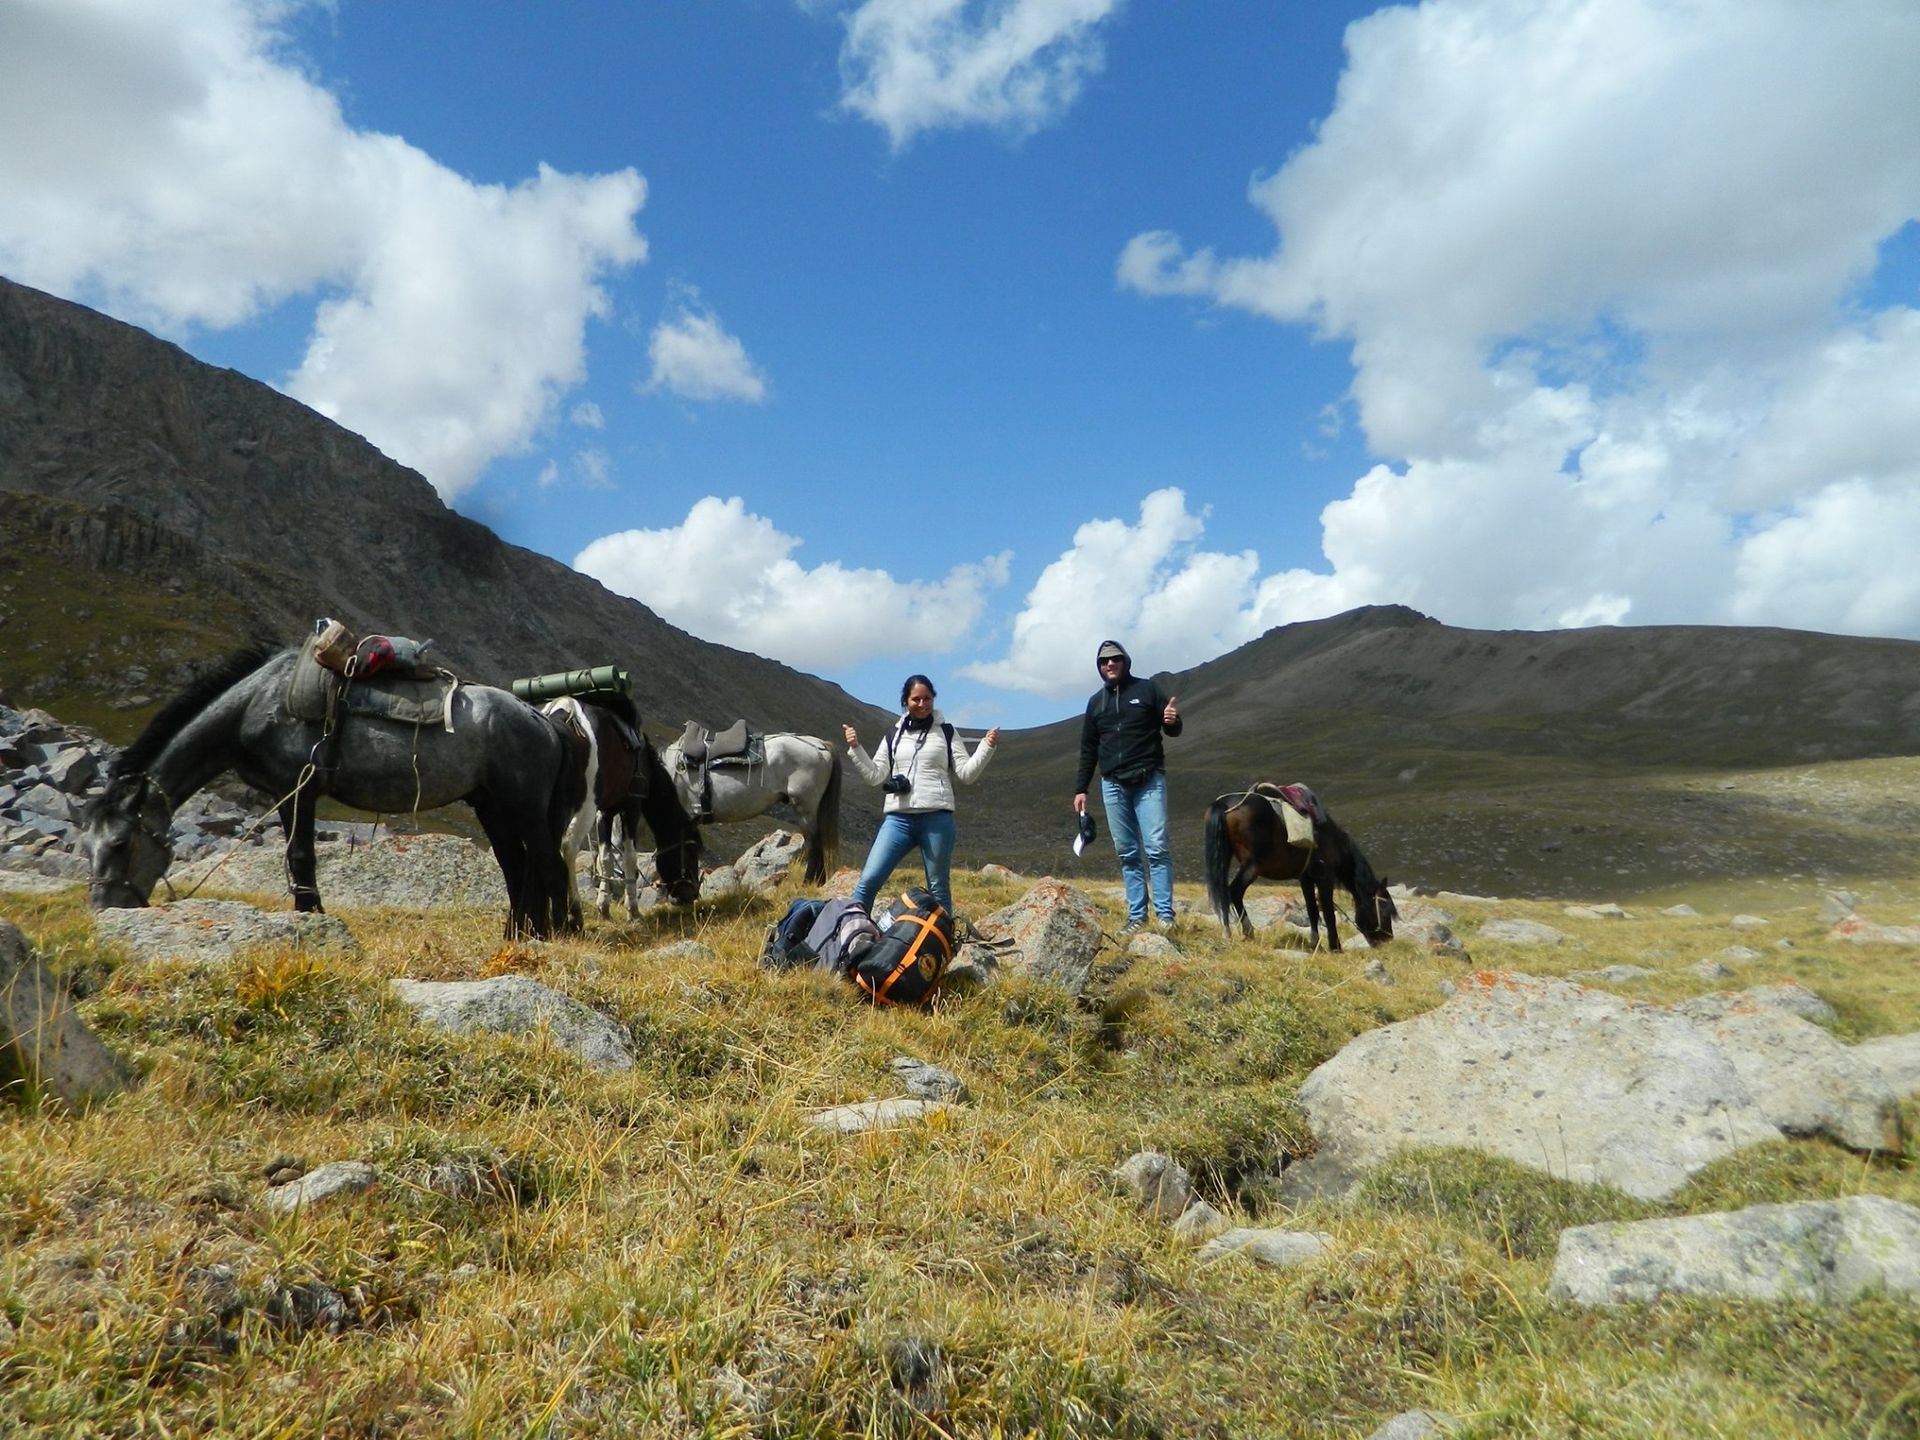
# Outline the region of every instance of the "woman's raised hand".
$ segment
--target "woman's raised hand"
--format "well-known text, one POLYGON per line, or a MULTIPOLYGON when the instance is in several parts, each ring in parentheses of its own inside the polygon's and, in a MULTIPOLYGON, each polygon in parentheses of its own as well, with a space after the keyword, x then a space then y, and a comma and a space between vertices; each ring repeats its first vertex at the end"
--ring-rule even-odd
POLYGON ((846 745, 850 748, 858 748, 859 743, 855 729, 850 725, 843 725, 843 731, 846 745))
POLYGON ((1000 732, 1000 728, 997 725, 987 732, 983 738, 983 742, 987 747, 992 748, 996 746, 1000 732))

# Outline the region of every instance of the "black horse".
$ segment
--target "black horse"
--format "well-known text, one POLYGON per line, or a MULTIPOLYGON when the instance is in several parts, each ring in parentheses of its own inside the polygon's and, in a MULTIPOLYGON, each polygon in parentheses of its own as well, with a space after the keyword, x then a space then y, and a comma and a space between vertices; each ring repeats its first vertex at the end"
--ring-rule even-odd
POLYGON ((465 800, 479 819, 501 868, 509 898, 508 934, 543 936, 568 927, 569 877, 560 853, 560 837, 584 793, 588 752, 584 740, 502 689, 462 684, 454 692, 447 712, 452 726, 400 724, 356 714, 342 715, 331 739, 320 723, 294 718, 284 699, 299 652, 258 646, 230 655, 166 705, 111 769, 105 792, 82 810, 83 842, 92 860, 91 903, 96 908, 145 905, 172 857, 169 825, 175 808, 217 776, 228 771, 277 799, 296 909, 319 911, 313 835, 315 802, 324 795, 373 813, 400 814, 465 800))
POLYGON ((1214 800, 1205 820, 1205 861, 1209 899, 1227 933, 1236 912, 1246 938, 1254 933, 1243 900, 1254 877, 1299 881, 1308 912, 1311 943, 1317 947, 1320 921, 1324 914, 1330 950, 1341 951, 1332 894, 1336 882, 1353 898, 1355 923, 1371 945, 1391 941, 1397 911, 1385 878, 1376 875, 1355 841, 1322 809, 1314 823, 1312 849, 1290 844, 1283 819, 1273 807, 1288 803, 1277 795, 1277 787, 1266 785, 1214 800))

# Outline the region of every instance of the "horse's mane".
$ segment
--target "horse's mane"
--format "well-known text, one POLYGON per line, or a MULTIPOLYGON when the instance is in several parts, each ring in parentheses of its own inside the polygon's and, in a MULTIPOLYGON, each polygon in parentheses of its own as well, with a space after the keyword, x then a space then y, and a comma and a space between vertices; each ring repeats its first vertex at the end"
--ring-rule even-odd
POLYGON ((201 670, 182 691, 160 709, 139 736, 123 751, 114 767, 115 774, 128 774, 145 770, 177 734, 221 695, 262 666, 284 647, 262 639, 235 651, 201 670))
POLYGON ((637 705, 629 695, 616 692, 586 694, 576 697, 583 702, 604 709, 637 730, 641 724, 641 716, 637 705))

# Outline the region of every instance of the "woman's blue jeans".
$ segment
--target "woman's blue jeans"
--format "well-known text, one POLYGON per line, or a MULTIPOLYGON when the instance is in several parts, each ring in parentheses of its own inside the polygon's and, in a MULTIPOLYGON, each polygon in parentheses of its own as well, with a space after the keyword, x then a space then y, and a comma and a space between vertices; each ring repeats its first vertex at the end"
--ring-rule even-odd
POLYGON ((921 852, 928 889, 951 917, 953 908, 950 885, 951 864, 957 830, 953 811, 945 810, 915 813, 893 813, 884 815, 852 897, 870 912, 880 888, 908 853, 917 847, 921 852))
POLYGON ((1172 870, 1167 824, 1167 795, 1164 771, 1158 771, 1138 785, 1130 786, 1102 777, 1102 791, 1110 834, 1121 866, 1131 923, 1146 921, 1150 878, 1154 914, 1165 924, 1174 920, 1172 901, 1172 870))

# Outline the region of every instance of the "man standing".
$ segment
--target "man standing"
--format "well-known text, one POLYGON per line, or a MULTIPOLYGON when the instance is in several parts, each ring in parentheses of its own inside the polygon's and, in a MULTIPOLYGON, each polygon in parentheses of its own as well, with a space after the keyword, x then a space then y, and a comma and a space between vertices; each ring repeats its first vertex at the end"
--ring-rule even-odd
POLYGON ((1130 915, 1122 934, 1130 935, 1146 926, 1150 885, 1154 913, 1164 928, 1174 922, 1162 735, 1178 736, 1183 725, 1172 696, 1163 697, 1152 679, 1132 676, 1130 657, 1119 643, 1108 639, 1097 650, 1096 663, 1103 685, 1089 700, 1084 717, 1074 809, 1085 815, 1088 788, 1097 763, 1110 833, 1121 865, 1130 915))

